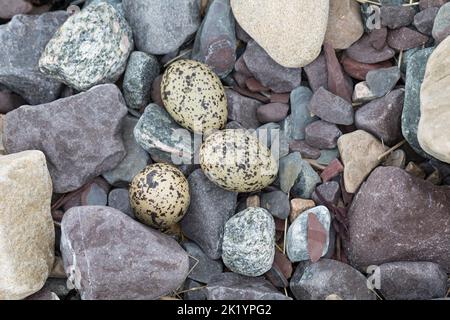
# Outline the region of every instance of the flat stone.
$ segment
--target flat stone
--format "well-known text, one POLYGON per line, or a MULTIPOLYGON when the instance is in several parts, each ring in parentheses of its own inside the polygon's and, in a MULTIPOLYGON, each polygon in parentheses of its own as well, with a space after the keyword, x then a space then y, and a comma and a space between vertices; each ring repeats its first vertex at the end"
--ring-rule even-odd
POLYGON ((35 106, 23 106, 7 114, 4 125, 4 145, 9 154, 26 150, 41 150, 46 156, 49 169, 53 182, 53 190, 57 193, 69 192, 77 189, 99 175, 116 167, 122 160, 126 154, 120 133, 124 118, 127 112, 122 95, 115 85, 108 84, 95 87, 86 92, 52 102, 47 104, 35 106))
POLYGON ((148 105, 150 101, 151 90, 153 83, 160 73, 160 67, 156 57, 139 51, 135 51, 131 53, 126 69, 123 82, 123 93, 128 107, 138 110, 148 105))
POLYGON ((194 243, 195 242, 183 242, 182 246, 190 257, 189 260, 189 270, 191 270, 188 276, 191 279, 203 283, 208 284, 215 275, 220 275, 223 271, 223 266, 220 260, 213 260, 208 257, 201 249, 201 248, 194 243))
POLYGON ((413 48, 420 47, 424 45, 429 41, 429 37, 407 27, 402 27, 402 28, 389 31, 387 39, 387 42, 390 47, 398 51, 411 49, 413 48))
POLYGON ((40 290, 43 286, 52 269, 54 260, 54 251, 55 233, 50 210, 52 191, 52 182, 46 165, 44 153, 38 151, 27 151, 0 157, 0 187, 2 191, 0 195, 0 224, 2 228, 0 235, 0 268, 2 272, 0 279, 0 300, 15 300, 22 299, 40 290))
POLYGON ((444 39, 450 35, 450 24, 448 20, 449 20, 450 16, 450 3, 446 3, 440 7, 438 12, 435 18, 433 27, 432 31, 432 35, 435 40, 438 44, 444 40, 444 39))
POLYGON ((448 227, 450 219, 448 212, 450 197, 450 189, 446 187, 439 187, 409 174, 404 170, 393 167, 379 167, 370 176, 354 199, 348 213, 348 240, 344 245, 345 250, 351 264, 363 270, 370 265, 378 265, 389 262, 402 261, 427 261, 439 264, 449 273, 450 267, 450 248, 448 244, 450 240, 450 233, 448 227))
POLYGON ((406 27, 413 23, 414 17, 417 11, 413 7, 409 6, 405 6, 399 5, 400 6, 391 5, 386 6, 382 6, 380 9, 380 13, 381 25, 387 27, 391 29, 397 29, 401 27, 406 27))
POLYGON ((257 108, 257 117, 260 123, 280 122, 286 118, 290 109, 289 105, 281 103, 271 103, 269 104, 263 105, 257 108))
POLYGON ((244 128, 249 129, 254 129, 258 128, 262 123, 258 120, 257 111, 263 104, 259 101, 251 98, 245 97, 241 95, 235 91, 230 89, 225 89, 227 99, 228 111, 228 119, 231 120, 236 121, 241 124, 244 128))
MULTIPOLYGON (((293 222, 289 228, 287 233, 286 242, 287 254, 291 262, 296 262, 309 260, 310 258, 308 250, 308 218, 310 213, 315 215, 322 225, 328 234, 331 226, 331 216, 327 208, 323 206, 319 206, 307 210, 299 215, 293 222)), ((322 256, 326 255, 330 240, 328 235, 327 237, 326 242, 323 248, 322 256)))
POLYGON ((421 106, 420 111, 421 115, 418 130, 418 140, 423 150, 435 158, 446 163, 450 163, 450 141, 448 138, 450 135, 450 128, 448 124, 450 120, 450 113, 449 94, 447 88, 449 84, 448 70, 450 66, 450 62, 445 54, 450 50, 450 38, 446 38, 435 50, 431 55, 428 61, 424 79, 420 92, 420 96, 421 106))
POLYGON ((65 270, 76 289, 80 292, 82 300, 110 300, 154 299, 170 293, 182 285, 188 274, 189 268, 188 255, 173 239, 132 219, 123 213, 112 208, 99 206, 85 206, 70 209, 64 216, 61 227, 61 250, 65 270))
POLYGON ((368 289, 365 276, 347 264, 334 260, 326 259, 322 259, 316 263, 306 262, 299 264, 291 280, 290 285, 291 290, 296 298, 300 300, 324 300, 332 294, 338 295, 342 300, 376 300, 375 294, 368 289), (331 277, 334 280, 330 281, 331 277))
POLYGON ((235 21, 231 9, 229 0, 215 0, 208 6, 208 10, 197 33, 192 52, 192 59, 197 60, 208 65, 218 76, 222 78, 227 76, 233 69, 236 58, 236 42, 235 21))
POLYGON ((123 122, 122 133, 122 137, 126 152, 126 156, 113 170, 103 173, 103 176, 110 185, 117 186, 127 186, 132 180, 135 175, 136 175, 149 164, 150 157, 146 151, 137 143, 133 133, 138 121, 138 119, 131 116, 126 116, 123 122))
POLYGON ((316 59, 309 64, 304 67, 304 70, 307 76, 309 85, 313 92, 317 91, 321 87, 325 87, 323 88, 328 89, 328 76, 327 65, 325 56, 322 52, 316 59))
POLYGON ((395 52, 393 49, 386 45, 380 50, 374 48, 371 43, 371 39, 369 35, 365 35, 345 51, 348 56, 354 60, 362 63, 371 64, 382 62, 390 59, 395 56, 395 52))
POLYGON ((237 193, 227 191, 217 186, 204 175, 200 168, 191 173, 188 178, 191 202, 188 210, 181 222, 181 227, 184 234, 202 248, 206 255, 215 260, 221 258, 222 250, 223 231, 226 222, 234 214, 237 201, 237 193), (202 233, 197 231, 202 229, 202 233))
POLYGON ((414 25, 417 29, 420 32, 429 36, 433 35, 432 34, 433 29, 435 20, 439 10, 439 8, 434 7, 432 8, 428 8, 416 14, 414 18, 414 25))
POLYGON ((346 192, 355 193, 366 178, 375 167, 377 167, 380 162, 377 158, 386 151, 387 147, 383 146, 375 137, 363 130, 358 130, 351 133, 346 134, 340 137, 338 141, 338 146, 341 158, 344 165, 344 180, 346 192))
POLYGON ((427 300, 446 297, 447 291, 447 282, 448 278, 444 270, 437 264, 429 262, 394 262, 383 264, 379 266, 380 284, 380 291, 385 299, 390 300, 427 300))
POLYGON ((289 196, 285 193, 281 191, 277 190, 278 191, 274 191, 267 193, 263 193, 261 196, 261 207, 267 209, 273 216, 283 220, 289 216, 290 209, 290 205, 289 196))
POLYGON ((323 120, 336 124, 345 125, 349 125, 353 124, 354 120, 354 113, 352 105, 347 101, 322 88, 316 91, 311 100, 309 106, 309 110, 323 120))
POLYGON ((169 53, 177 50, 189 37, 195 33, 200 25, 200 2, 197 0, 168 0, 162 2, 158 0, 123 0, 122 3, 125 15, 132 29, 137 49, 151 54, 160 55, 169 53))
POLYGON ((56 32, 46 46, 39 61, 39 68, 41 72, 80 91, 85 91, 96 85, 116 82, 125 70, 127 60, 133 48, 133 39, 130 27, 124 17, 118 13, 109 3, 102 2, 98 4, 92 4, 78 13, 70 16, 60 29, 56 32))
POLYGON ((10 90, 22 96, 28 103, 33 104, 47 103, 58 98, 62 87, 61 83, 50 78, 41 73, 38 66, 39 59, 47 43, 51 38, 56 30, 63 24, 67 17, 66 12, 60 11, 56 11, 37 15, 16 15, 8 24, 0 25, 0 37, 2 45, 0 49, 0 82, 10 90))
POLYGON ((274 259, 275 249, 275 224, 272 215, 266 210, 262 208, 249 208, 238 213, 228 220, 225 225, 222 248, 222 259, 225 265, 232 271, 239 274, 253 277, 260 276, 270 270, 274 259))
POLYGON ((396 85, 401 78, 401 74, 400 69, 396 66, 388 68, 383 68, 375 70, 369 71, 366 76, 367 84, 371 91, 378 97, 382 97, 389 93, 396 85))
POLYGON ((365 80, 368 72, 372 70, 383 68, 388 68, 393 65, 389 61, 385 61, 378 63, 371 64, 358 62, 345 55, 341 59, 341 64, 345 72, 353 78, 359 80, 365 80))
POLYGON ((282 93, 289 92, 300 85, 301 81, 301 68, 288 68, 281 65, 274 61, 260 45, 255 40, 248 43, 243 56, 246 65, 255 78, 264 86, 271 89, 273 92, 282 93))
POLYGON ((292 139, 297 140, 301 140, 305 139, 305 129, 307 125, 314 121, 314 118, 311 114, 308 108, 313 94, 309 88, 301 86, 292 91, 290 96, 291 104, 291 133, 290 135, 292 139))
POLYGON ((300 152, 302 158, 313 159, 317 159, 320 157, 321 153, 319 149, 312 147, 307 143, 304 141, 299 140, 295 140, 289 144, 290 153, 291 152, 300 152))
POLYGON ((118 188, 110 191, 108 195, 108 206, 118 210, 124 213, 132 218, 134 218, 133 210, 132 210, 129 199, 129 193, 128 189, 122 188, 118 188))
POLYGON ((213 281, 209 283, 205 289, 207 293, 207 300, 245 300, 249 301, 258 300, 292 300, 291 298, 281 293, 268 281, 261 277, 256 278, 243 276, 230 272, 226 272, 213 278, 213 281))
POLYGON ((336 148, 338 138, 343 134, 336 125, 328 122, 319 120, 312 123, 307 126, 305 130, 305 140, 307 144, 318 149, 332 149, 336 148))
MULTIPOLYGON (((320 194, 323 199, 329 203, 334 204, 332 205, 337 205, 339 200, 341 196, 341 192, 339 183, 335 181, 329 181, 317 186, 316 190, 312 193, 312 198, 315 203, 317 203, 321 204, 322 202, 317 194, 320 194)), ((323 203, 323 205, 328 205, 325 203, 323 203)))
POLYGON ((391 146, 403 139, 401 131, 401 118, 404 102, 405 91, 402 89, 398 89, 388 94, 384 97, 371 102, 358 109, 355 115, 355 124, 358 129, 364 130, 372 134, 386 144, 391 146))
POLYGON ((231 4, 234 16, 244 30, 257 42, 261 45, 276 62, 286 67, 302 67, 312 62, 319 54, 326 33, 329 10, 329 0, 318 0, 313 3, 306 0, 297 0, 286 3, 276 2, 270 0, 258 1, 247 1, 231 0, 231 4))

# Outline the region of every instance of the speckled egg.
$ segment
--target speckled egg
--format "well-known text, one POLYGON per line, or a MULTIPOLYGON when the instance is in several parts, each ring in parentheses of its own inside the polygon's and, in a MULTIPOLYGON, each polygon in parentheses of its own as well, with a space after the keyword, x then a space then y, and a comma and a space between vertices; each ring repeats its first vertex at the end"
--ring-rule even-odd
POLYGON ((245 130, 229 130, 218 131, 212 134, 205 140, 200 149, 200 161, 201 167, 207 177, 216 184, 225 189, 237 192, 251 192, 260 190, 270 185, 276 179, 278 168, 277 162, 268 148, 260 143, 256 137, 245 130))
POLYGON ((196 133, 208 133, 215 129, 221 129, 226 124, 227 118, 227 102, 224 89, 217 75, 205 64, 191 60, 180 60, 171 64, 166 70, 163 76, 161 84, 161 94, 164 105, 166 109, 176 122, 182 126, 196 133))
POLYGON ((190 199, 188 182, 181 171, 171 165, 160 163, 156 163, 148 166, 133 178, 129 188, 130 203, 136 218, 147 225, 161 229, 165 229, 181 220, 189 207, 190 199))

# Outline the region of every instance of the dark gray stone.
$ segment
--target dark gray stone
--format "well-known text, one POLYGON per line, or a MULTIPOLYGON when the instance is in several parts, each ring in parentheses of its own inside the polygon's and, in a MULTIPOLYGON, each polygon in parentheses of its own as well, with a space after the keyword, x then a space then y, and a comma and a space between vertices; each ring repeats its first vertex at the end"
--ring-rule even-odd
POLYGON ((305 140, 307 144, 315 148, 320 149, 332 149, 336 148, 338 138, 343 134, 336 125, 328 122, 319 120, 311 123, 306 127, 305 132, 305 140))
POLYGON ((191 271, 187 277, 191 279, 203 283, 208 284, 212 277, 223 272, 223 266, 221 260, 213 260, 208 257, 201 249, 198 245, 191 241, 182 243, 182 246, 188 254, 190 256, 189 261, 189 268, 191 271))
POLYGON ((353 124, 354 120, 354 112, 352 104, 340 97, 328 91, 323 88, 319 88, 314 94, 311 100, 309 105, 309 109, 312 113, 316 115, 322 119, 331 123, 342 125, 349 125, 353 124))
POLYGON ((50 102, 58 98, 62 87, 61 83, 50 78, 41 73, 38 66, 40 57, 46 45, 60 25, 62 25, 67 18, 67 13, 62 11, 57 11, 36 15, 16 15, 8 24, 0 25, 0 71, 0 83, 4 85, 12 91, 20 95, 31 104, 38 104, 50 102))
POLYGON ((129 193, 128 189, 122 188, 117 188, 119 189, 114 189, 109 192, 108 199, 108 206, 109 206, 118 210, 133 218, 134 218, 133 210, 132 210, 129 199, 129 193))
POLYGON ((380 14, 381 22, 382 26, 385 26, 391 29, 396 29, 401 27, 408 26, 412 24, 416 11, 413 7, 409 6, 404 6, 400 5, 400 6, 387 5, 380 8, 380 14))
POLYGON ((187 213, 181 221, 181 228, 186 237, 198 244, 209 258, 216 260, 221 257, 223 234, 225 223, 234 213, 237 200, 237 193, 227 191, 217 186, 204 175, 200 168, 191 174, 188 179, 190 190, 191 203, 187 213))
POLYGON ((261 124, 258 119, 257 114, 257 109, 263 104, 259 101, 241 95, 235 91, 230 89, 225 89, 227 99, 228 111, 228 119, 231 120, 236 121, 241 124, 244 128, 249 129, 254 129, 258 128, 261 124))
POLYGON ((184 300, 206 300, 206 290, 203 285, 193 280, 189 279, 187 279, 184 284, 183 291, 187 291, 183 293, 183 296, 184 300), (197 289, 197 288, 201 288, 202 289, 197 289))
POLYGON ((89 186, 81 195, 81 201, 82 205, 89 206, 106 206, 108 199, 107 201, 108 196, 107 191, 98 184, 97 183, 93 183, 89 185, 89 186))
POLYGON ((330 181, 322 184, 318 186, 315 190, 312 195, 312 200, 317 204, 321 204, 326 205, 326 203, 322 203, 320 199, 317 194, 320 193, 320 194, 324 200, 334 205, 337 205, 339 200, 341 196, 341 191, 339 183, 335 181, 330 181))
POLYGON ((108 84, 95 87, 86 92, 39 106, 23 106, 7 114, 4 123, 4 145, 9 154, 27 150, 41 150, 46 155, 48 167, 53 181, 53 190, 57 193, 63 193, 75 190, 99 175, 114 168, 122 161, 126 154, 121 135, 121 130, 127 110, 120 90, 114 85, 108 84))
POLYGON ((420 32, 429 36, 431 37, 434 24, 434 22, 439 10, 439 8, 433 7, 424 10, 416 14, 414 18, 414 25, 420 32))
POLYGON ((369 71, 366 76, 367 85, 372 93, 377 97, 383 97, 393 89, 399 81, 401 77, 400 69, 396 66, 388 68, 383 68, 369 71))
POLYGON ((277 190, 278 191, 274 191, 267 193, 263 193, 261 196, 261 207, 266 209, 274 216, 282 220, 286 219, 289 215, 290 209, 290 205, 289 196, 285 193, 281 191, 277 190))
POLYGON ((61 251, 65 270, 75 287, 80 292, 82 300, 111 300, 154 299, 172 292, 181 286, 187 277, 189 269, 188 255, 173 239, 132 219, 121 212, 109 207, 94 206, 75 207, 65 213, 62 223, 61 251))

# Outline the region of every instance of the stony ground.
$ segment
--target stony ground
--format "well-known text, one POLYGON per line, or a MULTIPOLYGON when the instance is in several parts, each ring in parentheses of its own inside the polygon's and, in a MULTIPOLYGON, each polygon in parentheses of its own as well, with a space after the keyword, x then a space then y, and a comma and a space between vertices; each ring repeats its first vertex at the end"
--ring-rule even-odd
POLYGON ((450 246, 450 5, 447 0, 163 0, 0 0, 0 299, 63 300, 127 299, 258 300, 444 299, 449 296, 450 246))

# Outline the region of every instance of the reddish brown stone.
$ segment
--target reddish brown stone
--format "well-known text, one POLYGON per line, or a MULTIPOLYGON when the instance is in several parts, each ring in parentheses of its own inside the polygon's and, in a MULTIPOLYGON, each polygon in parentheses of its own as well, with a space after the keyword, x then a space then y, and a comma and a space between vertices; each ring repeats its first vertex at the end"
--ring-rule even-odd
POLYGON ((346 73, 352 77, 358 80, 364 81, 368 72, 374 70, 384 68, 388 68, 392 66, 392 64, 390 61, 386 61, 375 64, 369 64, 361 63, 348 57, 349 56, 344 55, 341 60, 341 63, 346 73))
POLYGON ((406 27, 402 27, 402 28, 394 30, 389 31, 387 41, 389 46, 394 49, 398 51, 411 49, 413 48, 420 47, 428 42, 429 37, 411 29, 406 27))
POLYGON ((320 157, 321 153, 319 149, 312 147, 305 142, 306 141, 298 140, 293 140, 289 145, 290 151, 293 152, 300 152, 302 158, 313 159, 317 159, 320 157))
POLYGON ((290 95, 289 93, 281 94, 277 93, 273 93, 270 97, 270 102, 273 103, 283 103, 288 104, 290 100, 290 95))
POLYGON ((250 91, 254 92, 258 92, 269 91, 269 89, 268 88, 263 86, 259 81, 252 77, 251 78, 247 78, 245 81, 246 86, 250 91))
POLYGON ((391 59, 395 56, 395 51, 388 46, 384 46, 381 50, 377 50, 377 49, 373 47, 373 40, 369 35, 365 35, 348 49, 346 50, 346 54, 351 58, 359 62, 364 63, 372 64, 377 63, 391 59))
POLYGON ((328 90, 333 93, 337 95, 350 102, 352 101, 353 88, 353 84, 351 79, 344 73, 342 67, 339 62, 336 56, 335 50, 331 44, 325 43, 324 46, 325 57, 327 66, 328 78, 328 90))
POLYGON ((323 171, 320 176, 324 182, 330 181, 332 179, 336 177, 345 170, 342 164, 338 159, 333 159, 330 163, 323 171))

